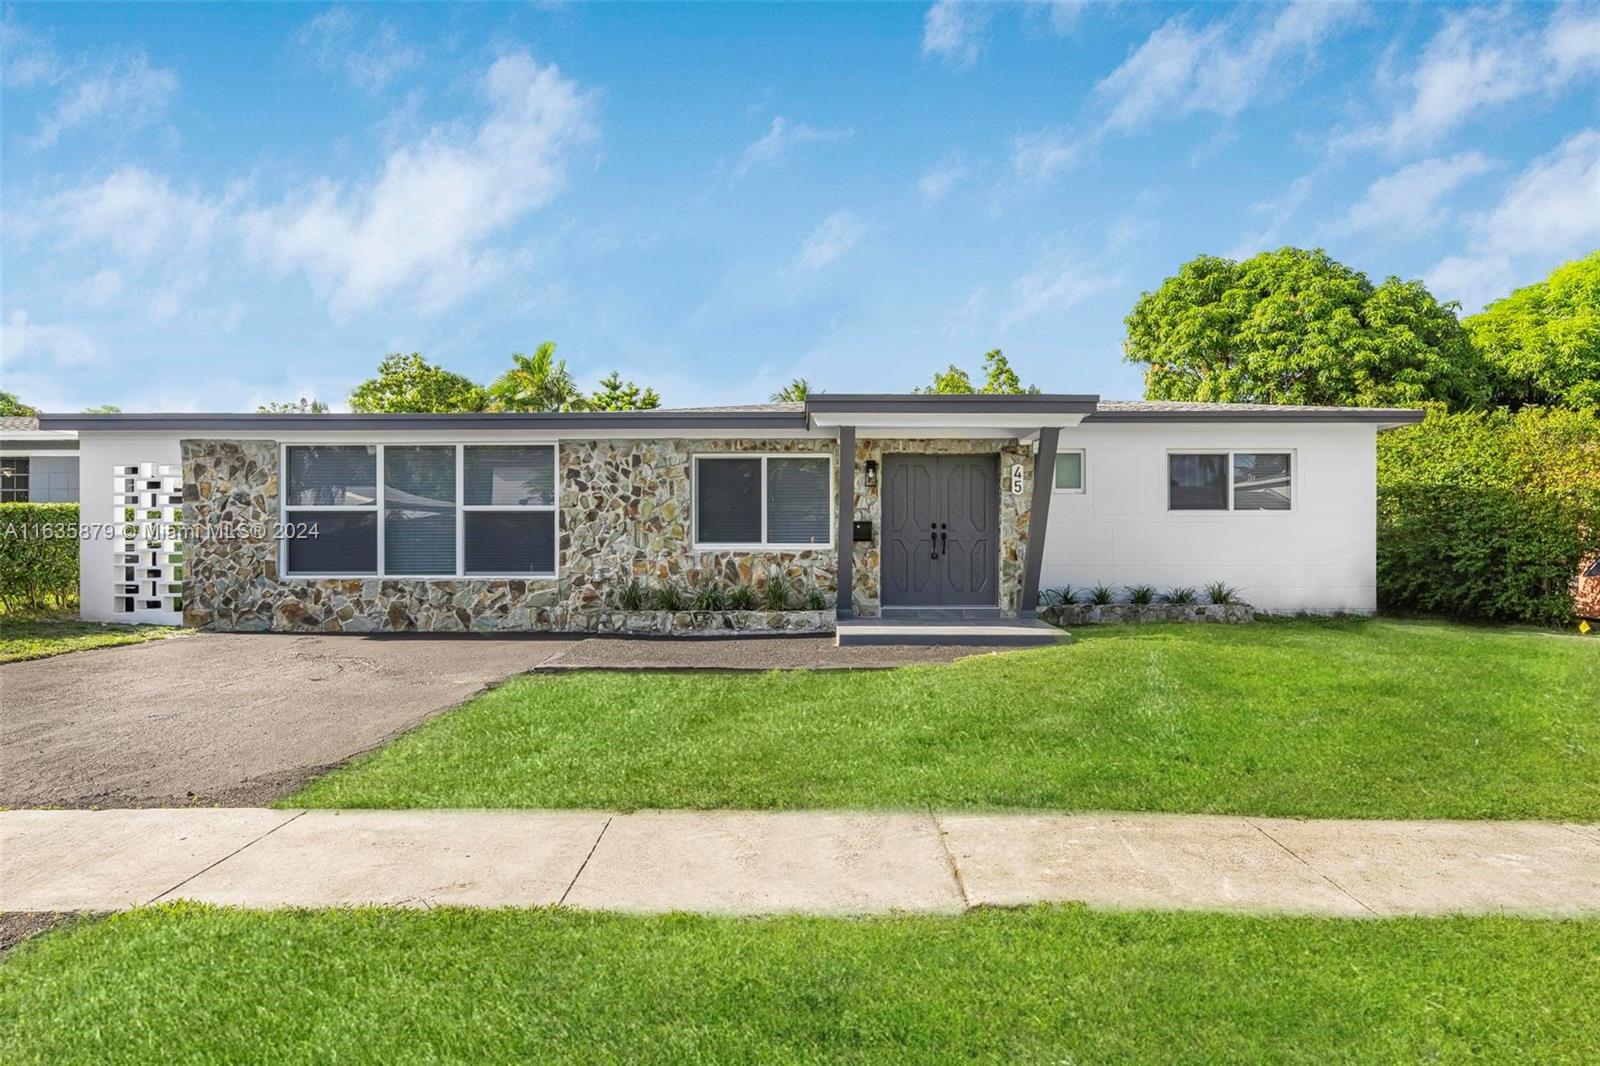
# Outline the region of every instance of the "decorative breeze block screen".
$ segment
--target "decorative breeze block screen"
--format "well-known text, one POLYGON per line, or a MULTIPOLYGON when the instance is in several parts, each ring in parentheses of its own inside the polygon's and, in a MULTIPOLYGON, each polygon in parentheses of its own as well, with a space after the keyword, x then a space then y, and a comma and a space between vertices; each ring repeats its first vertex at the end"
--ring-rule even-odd
POLYGON ((114 467, 113 512, 117 548, 113 556, 113 610, 118 613, 163 616, 150 619, 177 623, 182 617, 182 549, 179 535, 182 518, 182 478, 178 466, 143 463, 114 467))

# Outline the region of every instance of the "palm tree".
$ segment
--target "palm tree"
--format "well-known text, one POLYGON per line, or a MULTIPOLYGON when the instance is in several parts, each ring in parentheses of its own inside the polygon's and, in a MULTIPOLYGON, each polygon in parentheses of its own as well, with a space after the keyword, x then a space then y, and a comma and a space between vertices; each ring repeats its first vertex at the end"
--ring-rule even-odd
POLYGON ((822 391, 820 390, 813 390, 806 379, 802 377, 795 377, 789 384, 771 395, 770 400, 775 403, 793 403, 804 402, 812 391, 822 391))
POLYGON ((585 410, 588 405, 587 399, 568 370, 565 361, 554 359, 556 345, 552 340, 540 345, 531 357, 518 352, 511 355, 513 366, 489 386, 492 410, 514 412, 548 412, 585 410))

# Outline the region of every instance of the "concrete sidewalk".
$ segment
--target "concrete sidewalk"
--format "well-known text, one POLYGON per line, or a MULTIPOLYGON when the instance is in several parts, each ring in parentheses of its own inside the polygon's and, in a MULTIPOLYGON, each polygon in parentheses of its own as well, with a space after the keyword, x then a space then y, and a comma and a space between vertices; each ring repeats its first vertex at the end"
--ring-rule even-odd
POLYGON ((956 912, 975 906, 1078 900, 1098 907, 1221 910, 1351 916, 1500 912, 1551 916, 1600 915, 1600 826, 1517 822, 1365 822, 1142 814, 1008 815, 816 812, 312 811, 189 809, 0 812, 0 911, 109 910, 180 899, 253 907, 348 905, 553 905, 640 912, 772 913, 956 912))

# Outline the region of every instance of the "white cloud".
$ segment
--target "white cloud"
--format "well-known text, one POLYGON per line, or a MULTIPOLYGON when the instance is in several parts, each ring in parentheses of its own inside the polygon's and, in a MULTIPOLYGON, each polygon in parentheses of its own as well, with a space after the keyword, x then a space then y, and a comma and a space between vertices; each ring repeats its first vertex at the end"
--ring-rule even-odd
POLYGON ((852 213, 846 210, 838 210, 826 217, 803 241, 794 263, 796 269, 815 272, 829 265, 853 249, 866 234, 866 226, 852 213))
POLYGON ((1471 118, 1477 112, 1529 96, 1559 91, 1574 81, 1600 70, 1600 8, 1570 6, 1556 8, 1542 30, 1524 22, 1524 9, 1470 9, 1445 16, 1443 28, 1428 42, 1404 86, 1410 99, 1382 124, 1365 127, 1338 139, 1340 144, 1379 145, 1395 151, 1433 142, 1471 118))
POLYGON ((6 87, 23 88, 56 83, 64 74, 61 62, 48 41, 24 27, 9 16, 0 16, 0 80, 6 87))
POLYGON ((1072 167, 1081 159, 1085 146, 1083 142, 1073 140, 1064 128, 1043 130, 1015 136, 1012 146, 1012 169, 1017 176, 1026 180, 1040 182, 1047 181, 1061 171, 1072 167))
POLYGON ((967 177, 967 167, 958 160, 948 160, 937 165, 923 174, 918 181, 918 190, 923 207, 929 207, 939 202, 967 177))
POLYGON ((755 167, 774 165, 795 145, 811 143, 835 143, 850 139, 854 134, 854 128, 819 128, 803 124, 791 124, 783 116, 775 116, 765 134, 743 150, 732 171, 730 181, 739 182, 755 167))
POLYGON ((1361 200, 1354 204, 1332 227, 1335 233, 1372 232, 1390 235, 1414 235, 1433 229, 1444 220, 1443 201, 1464 183, 1493 169, 1497 164, 1478 151, 1468 151, 1451 157, 1431 159, 1409 165, 1372 183, 1361 200))
POLYGON ((1081 15, 1088 6, 1089 0, 1026 0, 1026 11, 1030 17, 1041 12, 1051 32, 1058 34, 1066 34, 1075 27, 1081 15))
POLYGON ((164 113, 177 91, 178 79, 174 71, 151 66, 146 55, 138 54, 127 60, 110 63, 91 72, 82 71, 60 76, 65 89, 44 116, 30 143, 35 149, 52 147, 63 134, 88 124, 113 122, 124 131, 144 127, 164 113))
POLYGON ((97 352, 94 343, 88 335, 76 327, 33 323, 26 310, 16 309, 9 312, 0 323, 0 361, 6 365, 8 379, 24 367, 41 368, 80 366, 94 362, 97 352))
POLYGON ((63 235, 65 245, 103 250, 122 260, 142 266, 157 258, 170 259, 176 255, 202 250, 212 238, 223 215, 224 203, 175 190, 166 180, 138 167, 127 166, 100 181, 58 195, 47 203, 48 222, 63 235))
POLYGON ((1279 9, 1269 18, 1257 18, 1247 29, 1239 18, 1221 20, 1193 29, 1185 15, 1174 16, 1161 25, 1129 58, 1096 85, 1095 92, 1109 106, 1105 127, 1116 130, 1131 130, 1158 119, 1203 111, 1227 117, 1235 116, 1283 81, 1285 64, 1292 59, 1311 60, 1321 42, 1361 15, 1358 4, 1302 2, 1279 9))
POLYGON ((1562 260, 1600 246, 1600 129, 1587 129, 1569 137, 1555 149, 1533 161, 1509 183, 1496 207, 1469 219, 1470 240, 1467 254, 1443 258, 1425 277, 1431 289, 1443 299, 1459 299, 1469 311, 1507 292, 1526 264, 1542 273, 1562 260))
POLYGON ((439 128, 417 141, 396 147, 387 157, 381 174, 365 184, 319 183, 278 205, 248 212, 242 221, 251 248, 282 272, 302 270, 339 315, 366 309, 392 291, 409 291, 424 294, 432 308, 442 307, 498 274, 506 260, 487 245, 510 224, 552 200, 561 191, 574 150, 597 137, 593 100, 554 66, 540 66, 524 52, 498 58, 479 84, 488 112, 475 131, 439 128))
POLYGON ((420 65, 424 58, 421 50, 403 41, 392 23, 384 20, 373 25, 348 7, 336 7, 316 15, 303 26, 295 37, 299 44, 315 51, 319 62, 326 66, 341 66, 353 84, 365 92, 379 93, 396 75, 420 65))
POLYGON ((1103 275, 1070 253, 1055 253, 1046 256, 1034 270, 1018 278, 1012 285, 1010 307, 999 323, 1004 328, 1037 316, 1063 311, 1120 283, 1120 277, 1103 275))
POLYGON ((957 66, 966 67, 975 63, 983 48, 982 35, 988 21, 988 11, 978 3, 964 3, 959 0, 936 0, 925 13, 922 51, 924 56, 937 56, 957 66))
POLYGON ((1249 258, 1260 252, 1274 249, 1282 243, 1283 235, 1308 200, 1314 184, 1313 176, 1308 174, 1296 179, 1282 193, 1259 202, 1253 206, 1253 212, 1265 219, 1263 226, 1245 237, 1232 249, 1226 253, 1227 258, 1240 260, 1249 258))

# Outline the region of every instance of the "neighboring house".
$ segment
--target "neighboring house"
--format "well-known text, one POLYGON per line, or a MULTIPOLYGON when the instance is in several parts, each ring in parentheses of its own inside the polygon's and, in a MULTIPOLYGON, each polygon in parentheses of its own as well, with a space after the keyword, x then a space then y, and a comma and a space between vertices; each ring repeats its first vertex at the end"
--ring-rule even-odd
MULTIPOLYGON (((43 415, 43 427, 79 433, 83 471, 96 490, 82 501, 85 523, 111 523, 128 514, 186 522, 191 540, 91 538, 81 544, 82 612, 87 619, 171 619, 218 630, 604 630, 619 626, 618 597, 628 582, 761 586, 774 572, 841 605, 840 616, 869 617, 900 609, 977 609, 1012 618, 1032 614, 1042 586, 1230 583, 1261 610, 1372 612, 1375 608, 1375 434, 1422 418, 1416 410, 1099 402, 1097 396, 817 395, 800 404, 604 413, 408 415, 145 414, 43 415), (282 527, 318 535, 279 538, 282 527)), ((778 627, 831 625, 831 616, 799 615, 756 623, 778 627)))
POLYGON ((62 430, 41 430, 37 419, 32 417, 0 417, 0 502, 77 502, 79 494, 78 446, 76 433, 62 430))

